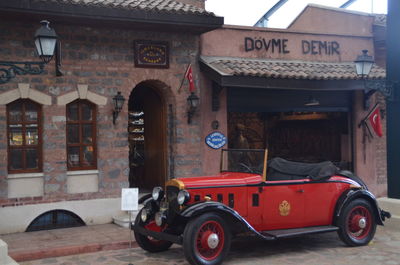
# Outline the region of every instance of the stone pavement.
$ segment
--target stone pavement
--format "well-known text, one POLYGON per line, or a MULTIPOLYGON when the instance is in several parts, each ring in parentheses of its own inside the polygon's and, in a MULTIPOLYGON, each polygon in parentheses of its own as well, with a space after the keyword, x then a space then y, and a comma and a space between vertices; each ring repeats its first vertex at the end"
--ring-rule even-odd
MULTIPOLYGON (((9 255, 18 262, 22 261, 47 258, 92 252, 104 250, 113 250, 129 247, 129 232, 128 228, 120 227, 114 224, 106 224, 104 225, 95 225, 71 228, 60 229, 0 235, 0 238, 8 244, 9 255)), ((136 246, 135 241, 133 246, 136 246)))
MULTIPOLYGON (((234 240, 232 244, 231 250, 224 264, 231 265, 293 265, 303 265, 302 264, 313 265, 396 265, 400 264, 400 228, 397 230, 393 230, 382 227, 378 227, 376 236, 371 244, 367 246, 353 248, 345 246, 339 239, 336 233, 331 233, 315 235, 311 235, 272 242, 268 242, 257 240, 253 238, 239 238, 234 240)), ((172 249, 165 252, 153 254, 146 252, 139 248, 134 248, 131 252, 127 249, 114 250, 52 258, 23 262, 19 264, 24 265, 90 265, 94 264, 99 265, 126 265, 130 262, 135 265, 187 265, 181 246, 173 246, 172 249)))

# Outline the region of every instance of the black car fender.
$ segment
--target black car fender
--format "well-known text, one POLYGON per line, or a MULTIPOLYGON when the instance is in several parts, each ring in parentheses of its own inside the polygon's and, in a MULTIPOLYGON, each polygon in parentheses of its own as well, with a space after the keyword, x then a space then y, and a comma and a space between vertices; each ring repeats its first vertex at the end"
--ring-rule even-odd
POLYGON ((372 208, 374 212, 374 214, 377 224, 382 225, 383 225, 383 222, 380 207, 379 209, 378 204, 375 197, 372 193, 367 190, 363 189, 349 189, 342 193, 342 194, 339 198, 336 204, 334 218, 333 223, 336 224, 336 221, 340 215, 345 205, 354 200, 360 198, 364 199, 370 203, 372 208))
POLYGON ((148 199, 152 198, 152 194, 151 193, 143 195, 140 199, 139 197, 138 204, 144 204, 148 199))
POLYGON ((229 207, 224 204, 218 202, 206 201, 207 202, 202 202, 191 205, 183 210, 179 215, 183 217, 189 219, 195 218, 205 213, 210 212, 221 214, 224 218, 231 226, 235 226, 236 224, 240 224, 241 226, 240 232, 251 232, 261 238, 265 240, 275 240, 275 237, 267 236, 260 233, 256 230, 237 212, 233 209, 229 207))

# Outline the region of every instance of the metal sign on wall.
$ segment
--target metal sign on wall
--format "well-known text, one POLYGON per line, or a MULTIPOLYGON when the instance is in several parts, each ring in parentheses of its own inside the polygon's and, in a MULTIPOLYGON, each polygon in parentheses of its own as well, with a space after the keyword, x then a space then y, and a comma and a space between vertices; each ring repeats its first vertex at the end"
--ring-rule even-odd
POLYGON ((226 144, 226 137, 221 132, 215 131, 217 132, 213 132, 206 136, 205 141, 208 146, 214 149, 218 149, 222 147, 226 144))
POLYGON ((134 62, 136 67, 151 68, 169 68, 169 49, 168 42, 159 42, 142 40, 138 40, 134 42, 134 62))

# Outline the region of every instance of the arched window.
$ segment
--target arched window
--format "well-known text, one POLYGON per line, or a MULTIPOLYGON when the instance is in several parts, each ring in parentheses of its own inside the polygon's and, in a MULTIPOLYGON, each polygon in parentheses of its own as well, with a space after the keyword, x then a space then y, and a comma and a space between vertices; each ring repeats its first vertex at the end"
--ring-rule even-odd
POLYGON ((17 173, 42 172, 42 130, 41 105, 34 102, 28 99, 19 99, 7 105, 7 123, 8 145, 8 173, 17 173))
POLYGON ((96 148, 96 106, 88 101, 86 100, 76 100, 67 105, 66 113, 67 121, 67 162, 69 170, 79 170, 96 169, 97 161, 96 148))
POLYGON ((85 226, 85 224, 81 218, 77 215, 72 212, 64 210, 53 210, 44 213, 39 216, 32 221, 26 230, 26 232, 55 229, 72 227, 85 226))

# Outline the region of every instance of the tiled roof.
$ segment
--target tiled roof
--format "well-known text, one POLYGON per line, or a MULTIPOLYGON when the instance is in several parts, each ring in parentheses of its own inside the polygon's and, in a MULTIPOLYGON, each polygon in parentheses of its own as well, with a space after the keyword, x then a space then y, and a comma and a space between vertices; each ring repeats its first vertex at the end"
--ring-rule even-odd
MULTIPOLYGON (((282 79, 324 80, 351 80, 360 79, 355 72, 355 66, 353 62, 336 63, 320 62, 298 61, 272 60, 264 60, 241 58, 202 57, 201 58, 203 62, 223 76, 237 76, 258 77, 282 79)), ((368 77, 370 79, 384 79, 386 75, 385 69, 374 65, 368 77)))
POLYGON ((210 16, 214 16, 213 12, 209 12, 204 9, 194 6, 170 0, 33 0, 33 2, 50 2, 60 4, 93 7, 101 7, 118 9, 124 9, 142 11, 151 11, 165 13, 205 15, 210 16))

